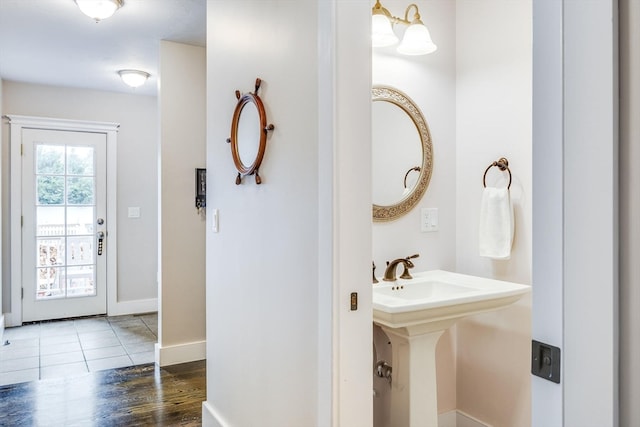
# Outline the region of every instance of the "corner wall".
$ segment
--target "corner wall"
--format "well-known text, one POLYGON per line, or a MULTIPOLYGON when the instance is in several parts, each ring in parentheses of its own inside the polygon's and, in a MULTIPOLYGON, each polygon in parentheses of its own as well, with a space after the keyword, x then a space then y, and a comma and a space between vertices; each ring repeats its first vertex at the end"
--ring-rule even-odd
POLYGON ((205 144, 206 118, 206 53, 205 48, 165 41, 160 42, 160 85, 159 89, 160 141, 157 157, 159 164, 159 229, 158 260, 159 296, 159 333, 156 351, 156 362, 161 366, 205 359, 205 231, 206 217, 195 208, 195 169, 206 167, 206 148, 205 144))
MULTIPOLYGON (((530 0, 517 1, 503 0, 456 0, 456 7, 456 172, 456 268, 457 272, 527 284, 531 284, 532 210, 532 42, 531 38, 532 4, 530 0), (515 236, 510 260, 498 261, 478 256, 478 225, 483 175, 486 167, 501 157, 508 158, 513 180, 510 191, 515 210, 515 236)), ((502 310, 471 317, 457 323, 457 409, 491 425, 502 426, 527 426, 531 424, 530 382, 531 300, 529 296, 502 310)), ((487 176, 487 186, 505 186, 509 176, 492 167, 487 176)))

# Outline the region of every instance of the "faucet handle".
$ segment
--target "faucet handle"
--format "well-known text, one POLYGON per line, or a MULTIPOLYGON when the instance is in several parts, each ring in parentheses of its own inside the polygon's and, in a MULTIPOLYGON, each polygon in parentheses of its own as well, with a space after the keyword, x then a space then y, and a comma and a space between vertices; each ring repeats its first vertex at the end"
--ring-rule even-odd
POLYGON ((401 274, 400 278, 405 279, 411 279, 413 278, 409 272, 409 268, 413 268, 414 266, 413 262, 409 261, 412 259, 419 257, 419 254, 415 254, 405 258, 406 263, 405 261, 403 264, 404 269, 402 274, 401 274))
POLYGON ((400 277, 400 278, 405 279, 411 279, 413 278, 409 272, 408 268, 405 264, 404 266, 404 270, 400 277))
POLYGON ((372 283, 374 284, 379 283, 378 279, 376 278, 375 273, 376 266, 374 261, 372 261, 372 283))

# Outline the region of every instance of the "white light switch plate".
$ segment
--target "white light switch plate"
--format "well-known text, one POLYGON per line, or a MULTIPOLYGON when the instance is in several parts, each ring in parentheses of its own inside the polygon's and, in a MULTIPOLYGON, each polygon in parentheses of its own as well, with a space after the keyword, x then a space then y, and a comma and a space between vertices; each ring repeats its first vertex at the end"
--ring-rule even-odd
POLYGON ((438 226, 438 208, 421 208, 421 219, 420 217, 421 224, 421 232, 433 232, 438 231, 439 227, 438 226))
POLYGON ((218 233, 219 229, 219 213, 218 209, 213 209, 211 210, 212 216, 212 230, 214 233, 218 233))
POLYGON ((140 207, 128 207, 128 218, 139 218, 140 216, 140 207))

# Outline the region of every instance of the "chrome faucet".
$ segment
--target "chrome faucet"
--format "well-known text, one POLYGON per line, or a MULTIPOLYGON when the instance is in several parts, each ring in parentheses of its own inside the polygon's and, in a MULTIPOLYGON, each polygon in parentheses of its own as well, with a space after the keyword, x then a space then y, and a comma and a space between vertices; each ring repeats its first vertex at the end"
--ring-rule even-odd
POLYGON ((387 263, 387 267, 384 274, 383 281, 393 281, 397 280, 396 275, 396 269, 399 264, 403 264, 404 270, 400 277, 400 278, 405 279, 413 279, 408 270, 415 267, 411 259, 419 257, 419 254, 415 254, 404 258, 400 258, 387 263))

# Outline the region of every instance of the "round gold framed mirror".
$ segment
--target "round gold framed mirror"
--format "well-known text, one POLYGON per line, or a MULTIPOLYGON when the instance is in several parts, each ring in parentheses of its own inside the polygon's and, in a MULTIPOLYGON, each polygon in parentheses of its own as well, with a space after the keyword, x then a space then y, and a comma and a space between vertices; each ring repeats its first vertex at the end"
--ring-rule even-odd
POLYGON ((433 150, 430 132, 426 121, 417 105, 405 94, 397 89, 386 86, 372 86, 372 130, 373 220, 377 222, 394 220, 406 214, 421 200, 430 182, 433 164, 433 150))
POLYGON ((231 136, 226 141, 231 144, 232 157, 237 171, 236 184, 238 185, 242 182, 242 178, 247 175, 255 175, 256 184, 263 183, 259 174, 259 168, 263 159, 266 148, 267 133, 275 128, 273 124, 268 125, 264 106, 258 92, 262 81, 258 77, 255 84, 255 91, 241 95, 237 89, 235 93, 238 101, 235 108, 231 125, 231 136))

